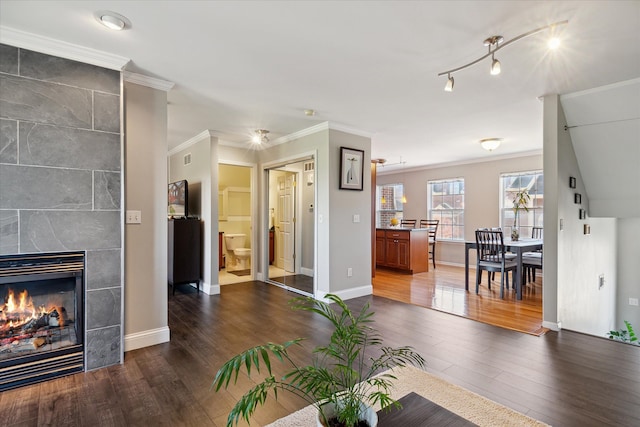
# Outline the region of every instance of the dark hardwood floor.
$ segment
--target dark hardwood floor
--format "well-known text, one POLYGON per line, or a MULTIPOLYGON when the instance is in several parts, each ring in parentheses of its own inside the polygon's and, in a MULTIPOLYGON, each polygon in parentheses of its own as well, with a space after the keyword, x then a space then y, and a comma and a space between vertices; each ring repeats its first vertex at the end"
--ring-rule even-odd
MULTIPOLYGON (((252 381, 240 376, 240 388, 216 393, 209 389, 216 370, 229 357, 251 346, 268 341, 281 342, 296 337, 310 337, 293 356, 305 363, 311 349, 329 335, 327 322, 312 313, 291 311, 287 303, 295 294, 258 281, 222 287, 222 295, 210 296, 185 287, 179 288, 169 300, 169 319, 171 342, 126 353, 124 364, 5 392, 0 395, 0 426, 223 426, 230 408, 252 381)), ((640 348, 570 332, 549 332, 540 338, 377 296, 369 296, 350 300, 349 305, 359 307, 369 300, 376 312, 376 324, 389 345, 411 344, 426 358, 430 372, 514 409, 556 426, 639 426, 640 419, 640 348)), ((270 398, 265 407, 259 409, 251 425, 260 426, 302 407, 306 403, 282 393, 277 403, 270 398)))

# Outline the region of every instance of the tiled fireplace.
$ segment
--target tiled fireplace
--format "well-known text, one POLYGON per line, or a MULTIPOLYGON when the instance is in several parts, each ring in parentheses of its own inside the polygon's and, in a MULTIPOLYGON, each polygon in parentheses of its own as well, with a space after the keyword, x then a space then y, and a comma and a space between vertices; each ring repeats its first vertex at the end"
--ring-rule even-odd
POLYGON ((85 257, 83 252, 16 255, 0 255, 0 302, 0 324, 0 392, 17 387, 30 384, 84 370, 84 283, 85 257))
MULTIPOLYGON (((51 306, 63 305, 66 313, 55 313, 70 320, 64 330, 68 337, 76 336, 76 342, 69 345, 69 354, 80 348, 84 352, 82 369, 90 370, 122 362, 122 234, 122 201, 121 72, 0 44, 0 255, 59 257, 70 252, 83 255, 83 273, 73 272, 70 280, 49 282, 59 287, 51 292, 66 296, 63 302, 47 302, 43 292, 33 283, 25 282, 29 296, 35 305, 45 305, 47 324, 55 323, 51 306)), ((6 279, 0 286, 0 306, 6 305, 10 298, 6 279)), ((30 357, 49 350, 54 342, 54 337, 44 337, 48 347, 41 345, 30 357)), ((13 304, 18 301, 21 290, 11 283, 13 304)), ((48 332, 36 329, 28 331, 36 339, 48 332)), ((0 371, 8 363, 0 353, 0 371)), ((34 321, 44 323, 46 318, 34 321)))

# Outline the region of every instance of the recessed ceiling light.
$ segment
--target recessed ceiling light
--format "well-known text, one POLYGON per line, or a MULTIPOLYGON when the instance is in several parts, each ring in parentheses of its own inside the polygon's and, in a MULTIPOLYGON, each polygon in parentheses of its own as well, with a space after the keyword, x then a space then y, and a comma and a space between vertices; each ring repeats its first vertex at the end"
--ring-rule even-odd
POLYGON ((107 28, 111 30, 120 31, 129 28, 131 25, 129 20, 125 17, 121 15, 114 12, 108 11, 100 11, 95 14, 97 21, 107 28))

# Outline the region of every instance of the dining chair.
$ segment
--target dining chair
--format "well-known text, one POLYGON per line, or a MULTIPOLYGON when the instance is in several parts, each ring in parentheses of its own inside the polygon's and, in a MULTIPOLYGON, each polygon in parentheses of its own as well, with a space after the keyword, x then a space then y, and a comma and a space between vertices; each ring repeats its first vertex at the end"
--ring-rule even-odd
POLYGON ((400 223, 402 228, 415 228, 416 226, 417 220, 415 219, 401 219, 401 221, 400 223))
MULTIPOLYGON (((531 252, 525 252, 522 257, 523 263, 523 284, 526 278, 528 282, 535 282, 536 278, 536 269, 542 269, 542 250, 531 252)), ((543 239, 543 227, 532 227, 532 239, 543 239)))
MULTIPOLYGON (((508 272, 511 271, 514 284, 516 279, 515 274, 517 267, 517 262, 507 256, 502 231, 481 229, 475 231, 477 251, 476 278, 476 293, 479 293, 479 287, 481 279, 482 271, 497 272, 501 272, 500 285, 500 298, 504 298, 505 281, 507 290, 509 287, 508 272)), ((491 280, 489 280, 488 289, 491 289, 491 280)))
POLYGON ((428 228, 429 247, 428 252, 428 259, 432 260, 433 265, 434 269, 436 268, 435 259, 435 250, 437 238, 436 239, 439 220, 431 220, 427 219, 425 220, 421 219, 419 224, 420 228, 428 228))

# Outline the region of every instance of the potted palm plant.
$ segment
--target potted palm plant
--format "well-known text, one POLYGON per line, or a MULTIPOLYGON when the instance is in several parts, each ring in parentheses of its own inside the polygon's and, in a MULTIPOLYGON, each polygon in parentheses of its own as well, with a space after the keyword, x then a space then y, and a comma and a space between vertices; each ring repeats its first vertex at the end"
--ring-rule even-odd
POLYGON ((396 376, 384 371, 390 368, 409 364, 423 368, 426 361, 410 346, 393 348, 385 346, 378 331, 371 326, 373 313, 368 302, 358 313, 353 313, 340 297, 329 293, 324 298, 334 304, 336 309, 329 303, 308 297, 295 298, 290 303, 293 309, 316 313, 329 320, 333 328, 329 342, 313 349, 311 364, 304 366, 299 366, 289 354, 289 347, 301 345, 303 339, 299 338, 280 344, 269 343, 253 347, 231 358, 218 371, 211 386, 217 391, 228 386, 232 379, 235 384, 240 372, 245 370, 249 376, 254 372, 266 371, 265 378, 241 397, 231 411, 227 420, 227 427, 237 424, 240 419, 248 421, 259 405, 264 404, 271 391, 277 400, 279 390, 290 392, 304 399, 318 409, 318 425, 329 427, 357 427, 369 425, 375 427, 377 420, 373 406, 379 404, 383 409, 401 405, 389 396, 396 376), (291 367, 282 377, 278 378, 272 373, 272 358, 291 367))
POLYGON ((511 232, 511 241, 519 241, 518 217, 520 209, 524 209, 528 213, 528 204, 530 200, 530 196, 527 190, 525 189, 515 193, 513 200, 514 223, 511 232))

